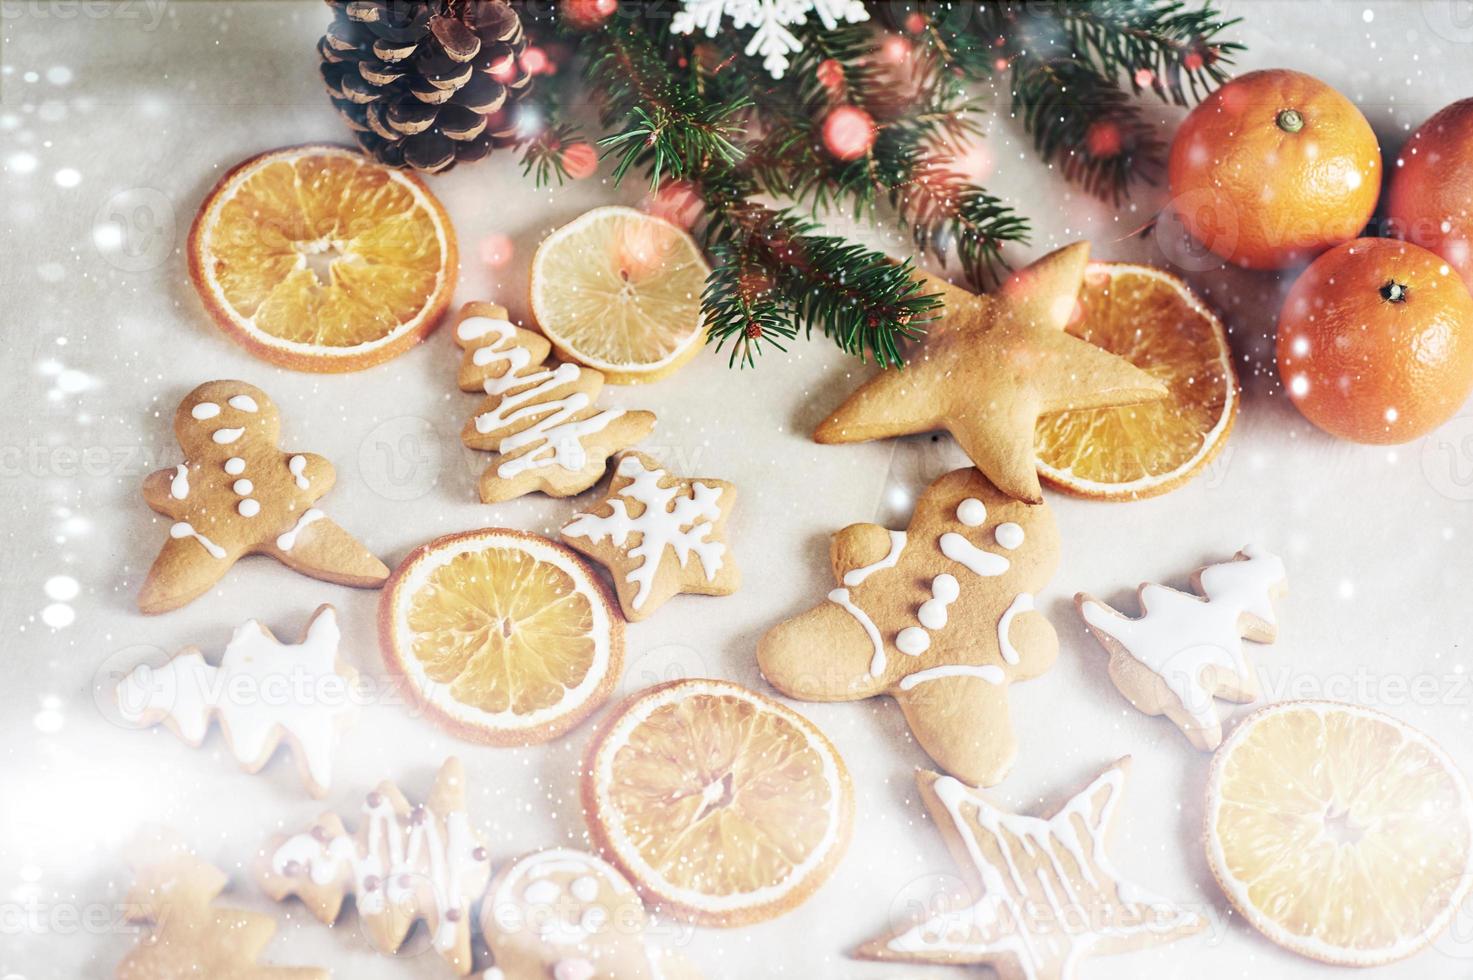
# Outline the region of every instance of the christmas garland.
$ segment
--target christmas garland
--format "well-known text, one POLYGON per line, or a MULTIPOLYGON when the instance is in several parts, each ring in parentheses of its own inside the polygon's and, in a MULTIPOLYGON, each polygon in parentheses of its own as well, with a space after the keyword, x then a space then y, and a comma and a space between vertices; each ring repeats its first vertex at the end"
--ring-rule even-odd
POLYGON ((520 0, 328 0, 337 15, 321 46, 328 88, 366 150, 388 163, 435 171, 512 144, 539 185, 564 180, 588 158, 588 139, 568 108, 580 98, 596 99, 603 133, 592 141, 614 162, 614 179, 642 171, 655 191, 687 185, 705 206, 699 232, 715 266, 702 299, 711 341, 737 364, 754 364, 760 353, 818 329, 847 352, 887 367, 902 364, 901 341, 918 336, 940 312, 940 299, 915 284, 912 264, 820 230, 815 218, 833 208, 872 221, 883 204, 907 231, 917 252, 944 265, 953 253, 968 281, 983 287, 1006 271, 1002 246, 1029 241, 1028 219, 957 170, 958 149, 981 136, 975 115, 983 82, 1008 84, 1012 108, 1043 159, 1092 194, 1118 202, 1136 182, 1157 179, 1165 149, 1136 96, 1186 105, 1223 81, 1240 45, 1220 38, 1231 24, 1209 2, 1190 6, 1183 0, 1089 0, 1085 2, 860 2, 856 0, 520 0))

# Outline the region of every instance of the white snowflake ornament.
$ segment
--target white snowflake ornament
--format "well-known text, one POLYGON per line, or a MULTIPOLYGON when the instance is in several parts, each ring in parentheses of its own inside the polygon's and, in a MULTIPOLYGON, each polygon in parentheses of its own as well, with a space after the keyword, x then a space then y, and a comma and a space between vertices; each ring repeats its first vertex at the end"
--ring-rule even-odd
POLYGON ((691 34, 700 28, 709 37, 716 37, 724 17, 729 15, 736 29, 755 28, 755 32, 745 50, 745 55, 762 55, 764 66, 774 78, 781 79, 789 67, 789 56, 802 51, 802 43, 788 27, 806 23, 809 13, 817 13, 825 28, 832 31, 842 22, 855 23, 868 21, 869 14, 861 0, 683 0, 683 9, 674 15, 670 29, 676 34, 691 34))

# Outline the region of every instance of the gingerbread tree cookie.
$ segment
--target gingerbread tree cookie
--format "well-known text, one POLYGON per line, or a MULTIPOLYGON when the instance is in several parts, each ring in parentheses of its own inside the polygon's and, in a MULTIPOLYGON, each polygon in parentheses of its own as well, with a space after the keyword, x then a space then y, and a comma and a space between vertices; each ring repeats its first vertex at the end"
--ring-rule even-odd
POLYGON ((153 473, 144 481, 143 496, 150 508, 173 521, 168 538, 145 579, 137 604, 144 613, 159 613, 179 608, 211 589, 240 557, 255 553, 268 554, 302 574, 348 586, 374 588, 389 576, 387 567, 314 505, 331 488, 336 477, 331 463, 316 454, 282 452, 278 447, 280 420, 275 406, 262 390, 240 381, 212 381, 201 385, 187 395, 176 412, 174 430, 187 460, 175 467, 153 473))
POLYGON ((595 512, 581 513, 562 527, 562 534, 570 546, 611 569, 622 609, 629 621, 643 620, 670 598, 681 592, 716 596, 733 594, 740 585, 740 572, 731 557, 725 535, 726 522, 737 495, 731 483, 707 478, 681 478, 672 475, 646 454, 630 451, 619 456, 607 496, 595 512))
POLYGON ((302 781, 312 795, 321 798, 330 786, 333 754, 341 731, 355 714, 350 692, 358 673, 338 656, 340 633, 334 608, 324 604, 314 613, 299 644, 282 644, 259 622, 251 619, 236 629, 217 666, 208 663, 198 648, 188 647, 159 668, 141 664, 124 677, 115 691, 122 719, 138 726, 163 724, 196 749, 204 743, 212 719, 217 719, 231 753, 248 773, 261 771, 284 740, 291 745, 302 781))
POLYGON ((1089 243, 1081 242, 1056 251, 1017 273, 994 294, 976 295, 924 274, 924 292, 942 294, 947 315, 927 326, 925 338, 908 353, 904 369, 882 371, 854 393, 814 433, 819 443, 850 443, 946 428, 989 480, 1011 497, 1034 503, 1043 500, 1036 471, 1035 430, 1040 414, 1123 405, 1166 397, 1166 386, 1128 361, 1067 333, 1065 328, 1074 312, 1089 256, 1089 243))
POLYGON ((227 884, 227 875, 192 854, 176 837, 163 831, 137 838, 130 847, 129 862, 136 874, 126 901, 128 921, 151 925, 144 939, 118 964, 117 980, 162 980, 166 978, 198 977, 213 980, 327 980, 329 971, 312 967, 274 967, 259 965, 256 958, 273 937, 277 926, 270 917, 254 912, 214 907, 213 902, 227 884))
POLYGON ((486 980, 588 980, 601 977, 622 980, 699 980, 700 974, 682 955, 651 943, 644 933, 649 923, 641 899, 626 879, 606 861, 582 851, 560 848, 528 854, 497 873, 481 909, 481 932, 494 957, 495 967, 485 975, 486 980))
POLYGON ((1257 700, 1260 685, 1242 650, 1242 638, 1269 644, 1278 636, 1273 601, 1288 591, 1284 562, 1261 548, 1249 545, 1231 560, 1197 570, 1190 580, 1196 596, 1156 584, 1141 584, 1138 593, 1142 616, 1134 620, 1084 592, 1076 595, 1076 605, 1093 635, 1109 653, 1109 673, 1117 689, 1146 715, 1167 715, 1196 747, 1207 752, 1216 749, 1224 737, 1213 697, 1243 703, 1257 700))
POLYGON ((571 363, 545 364, 552 347, 543 335, 513 326, 504 307, 485 303, 467 303, 461 310, 454 336, 464 350, 458 382, 463 391, 483 391, 488 396, 461 434, 467 447, 499 454, 480 480, 480 498, 487 503, 502 502, 537 490, 559 498, 588 489, 602 477, 611 455, 636 443, 651 432, 656 418, 649 412, 594 408, 605 378, 597 371, 571 363))
POLYGON ((440 768, 427 804, 412 807, 393 782, 384 782, 366 797, 356 834, 348 831, 337 814, 325 813, 308 832, 275 838, 265 849, 256 875, 262 889, 276 901, 297 895, 320 920, 330 924, 337 920, 344 899, 352 894, 363 929, 382 953, 396 953, 416 921, 426 920, 434 949, 462 976, 471 971, 471 906, 482 896, 490 877, 489 854, 473 829, 465 809, 465 783, 462 764, 452 756, 440 768))
POLYGON ((1007 775, 1017 751, 1007 700, 1008 684, 1038 676, 1054 664, 1059 644, 1051 624, 1034 607, 1033 594, 1051 578, 1058 561, 1059 537, 1048 505, 1028 505, 1009 498, 970 467, 941 477, 920 497, 908 532, 890 531, 873 524, 852 525, 834 536, 830 556, 839 585, 822 605, 769 631, 760 642, 757 654, 763 674, 777 689, 794 698, 816 701, 856 700, 884 694, 896 697, 920 745, 946 770, 976 785, 993 785, 1007 775))
POLYGON ((911 963, 991 966, 1003 980, 1073 980, 1084 957, 1115 954, 1173 942, 1201 931, 1208 922, 1195 912, 1155 896, 1119 875, 1104 849, 1123 794, 1129 757, 1114 763, 1046 819, 1004 811, 955 778, 924 770, 916 775, 922 798, 965 876, 972 897, 968 906, 945 909, 929 918, 862 946, 857 955, 870 959, 911 963))

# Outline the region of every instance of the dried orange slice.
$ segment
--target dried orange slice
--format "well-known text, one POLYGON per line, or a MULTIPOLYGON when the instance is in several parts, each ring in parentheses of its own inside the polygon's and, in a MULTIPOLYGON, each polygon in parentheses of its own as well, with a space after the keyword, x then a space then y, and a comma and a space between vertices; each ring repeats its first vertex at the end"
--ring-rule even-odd
POLYGON ((191 280, 216 323, 259 358, 293 369, 326 372, 358 370, 393 358, 418 342, 438 324, 454 289, 458 268, 456 243, 448 215, 417 176, 378 165, 356 151, 331 145, 308 145, 273 150, 241 163, 223 177, 205 199, 192 226, 188 248, 191 280))
POLYGON ((597 207, 550 234, 539 246, 531 264, 531 308, 539 328, 565 357, 600 371, 611 384, 651 382, 668 375, 694 357, 706 335, 700 301, 709 268, 692 236, 664 219, 627 207, 597 207))
POLYGON ((607 699, 623 668, 623 623, 602 586, 576 552, 540 536, 506 529, 485 529, 441 537, 412 552, 387 582, 380 603, 380 635, 388 668, 405 679, 410 692, 433 718, 462 737, 501 746, 545 742, 571 729, 607 699))
POLYGON ((689 679, 660 685, 636 694, 616 708, 591 745, 582 783, 585 811, 597 845, 659 907, 696 923, 714 926, 745 925, 778 916, 806 900, 830 874, 848 844, 854 799, 847 770, 830 742, 811 722, 775 701, 728 681, 689 679))
POLYGON ((1153 267, 1119 263, 1091 263, 1079 299, 1082 314, 1068 327, 1070 333, 1123 357, 1163 381, 1170 388, 1167 399, 1124 407, 1071 411, 1040 418, 1035 438, 1040 476, 1054 488, 1097 499, 1128 500, 1160 495, 1178 487, 1211 462, 1226 443, 1239 410, 1239 387, 1225 330, 1217 316, 1178 278, 1153 267))
POLYGON ((1320 701, 1297 701, 1271 705, 1245 718, 1219 751, 1213 762, 1207 799, 1206 850, 1214 875, 1233 904, 1269 939, 1293 951, 1329 963, 1360 966, 1382 965, 1411 955, 1445 930, 1473 882, 1473 807, 1465 781, 1447 755, 1428 736, 1391 717, 1358 706, 1320 701))

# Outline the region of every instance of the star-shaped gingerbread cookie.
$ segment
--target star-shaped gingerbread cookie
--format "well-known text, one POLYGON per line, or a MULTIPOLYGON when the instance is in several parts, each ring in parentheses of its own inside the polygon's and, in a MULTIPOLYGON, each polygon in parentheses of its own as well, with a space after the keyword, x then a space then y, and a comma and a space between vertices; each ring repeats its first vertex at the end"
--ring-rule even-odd
POLYGON ((1106 842, 1123 796, 1129 757, 1115 763, 1045 819, 1005 811, 956 778, 923 771, 916 775, 921 795, 964 874, 970 893, 969 905, 942 908, 929 917, 862 946, 857 955, 867 959, 911 963, 991 966, 1003 980, 1073 980, 1083 957, 1125 952, 1169 943, 1202 931, 1208 922, 1196 912, 1155 896, 1118 874, 1106 853, 1106 842))
POLYGON ((606 498, 594 512, 581 513, 562 527, 562 534, 570 546, 610 568, 624 615, 631 621, 643 620, 674 595, 684 593, 718 596, 733 594, 740 585, 740 572, 729 552, 725 533, 727 519, 735 502, 736 490, 729 482, 706 478, 687 479, 673 476, 648 455, 631 451, 619 455, 606 498))
POLYGON ((263 391, 242 381, 212 381, 201 385, 184 398, 176 412, 174 430, 187 461, 146 477, 142 492, 149 507, 173 521, 168 538, 149 571, 137 601, 144 613, 159 613, 179 608, 211 589, 241 556, 267 553, 302 574, 348 586, 374 588, 388 579, 388 567, 313 504, 333 486, 336 476, 329 461, 315 454, 282 452, 277 446, 281 422, 276 407, 263 391))
POLYGON ((1043 500, 1036 470, 1034 435, 1041 414, 1124 405, 1162 398, 1168 391, 1161 382, 1123 359, 1064 331, 1074 313, 1089 256, 1089 243, 1079 242, 1056 251, 1015 274, 992 295, 976 295, 921 273, 926 291, 943 295, 946 313, 909 352, 905 367, 876 375, 852 395, 816 429, 815 441, 826 444, 850 443, 943 429, 950 431, 980 471, 1009 496, 1032 503, 1043 500))

